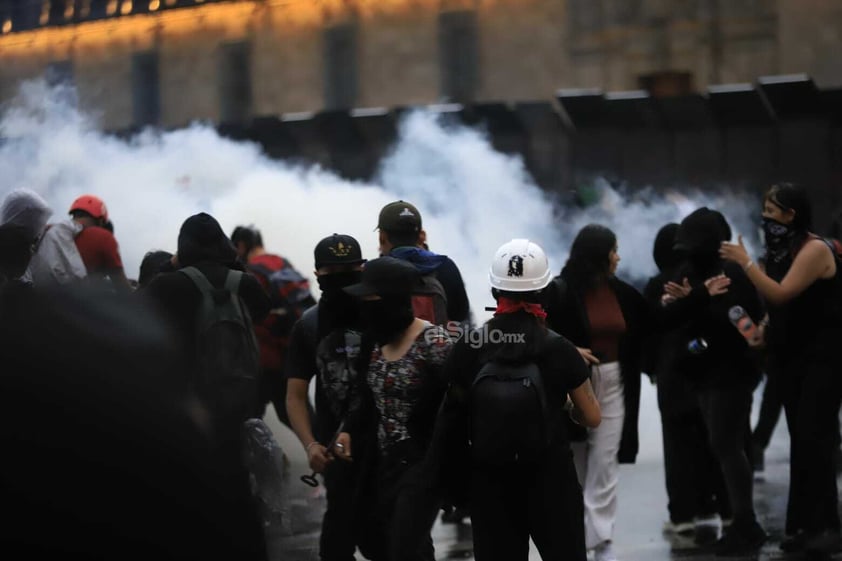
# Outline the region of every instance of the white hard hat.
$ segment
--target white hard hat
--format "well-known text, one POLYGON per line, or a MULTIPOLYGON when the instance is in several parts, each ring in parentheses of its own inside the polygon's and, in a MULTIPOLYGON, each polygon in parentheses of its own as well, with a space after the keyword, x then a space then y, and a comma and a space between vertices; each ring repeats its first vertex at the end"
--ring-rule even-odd
POLYGON ((546 254, 539 245, 526 239, 514 239, 499 248, 495 254, 489 273, 490 286, 503 291, 516 292, 538 291, 546 287, 551 282, 551 274, 546 254))

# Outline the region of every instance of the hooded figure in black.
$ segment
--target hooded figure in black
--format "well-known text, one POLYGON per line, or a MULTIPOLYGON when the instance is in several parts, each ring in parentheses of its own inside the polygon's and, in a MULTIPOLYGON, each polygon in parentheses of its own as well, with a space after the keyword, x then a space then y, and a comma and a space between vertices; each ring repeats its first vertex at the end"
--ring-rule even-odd
POLYGON ((731 237, 730 227, 721 213, 703 207, 692 213, 683 220, 677 232, 675 248, 684 256, 677 276, 690 291, 686 296, 666 305, 660 313, 667 326, 678 327, 678 355, 675 367, 687 376, 695 388, 708 433, 711 447, 721 466, 734 516, 734 522, 717 545, 717 553, 723 555, 755 552, 765 540, 766 534, 757 522, 753 505, 753 474, 746 452, 753 389, 758 383, 760 374, 755 357, 746 340, 729 319, 729 309, 740 305, 757 324, 763 316, 763 310, 757 293, 740 266, 720 260, 719 245, 731 237))
POLYGON ((0 288, 0 364, 0 440, 3 444, 3 460, 0 464, 0 507, 5 521, 0 530, 0 543, 5 551, 18 551, 21 558, 158 560, 187 561, 237 560, 260 561, 266 559, 259 519, 248 505, 249 491, 246 481, 233 479, 219 469, 202 408, 179 381, 187 357, 165 322, 137 299, 80 286, 46 290, 13 283, 0 288))
MULTIPOLYGON (((697 397, 686 374, 679 370, 676 363, 682 343, 680 330, 656 325, 647 341, 644 357, 644 371, 654 378, 657 384, 658 405, 661 414, 666 484, 670 519, 667 529, 672 533, 691 536, 705 525, 693 522, 707 520, 718 513, 722 519, 730 519, 732 515, 718 462, 711 452, 707 431, 697 397)), ((655 240, 653 254, 659 273, 650 279, 643 294, 656 318, 663 305, 664 286, 670 281, 676 281, 682 257, 674 248, 679 225, 671 222, 660 229, 655 240)), ((705 536, 697 533, 697 540, 704 540, 705 536)))

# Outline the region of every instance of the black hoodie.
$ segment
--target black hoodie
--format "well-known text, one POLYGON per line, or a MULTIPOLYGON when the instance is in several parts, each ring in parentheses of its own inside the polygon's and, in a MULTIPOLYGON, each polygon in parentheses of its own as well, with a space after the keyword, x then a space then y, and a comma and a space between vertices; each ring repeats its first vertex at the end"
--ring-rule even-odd
POLYGON ((663 326, 680 328, 680 346, 677 367, 688 375, 698 386, 719 387, 735 384, 757 384, 760 374, 756 359, 741 334, 728 318, 729 308, 740 305, 756 323, 762 319, 764 312, 758 293, 740 266, 732 262, 721 260, 718 253, 721 243, 731 238, 731 230, 721 213, 702 207, 683 220, 676 234, 676 248, 684 257, 673 280, 680 283, 686 277, 693 288, 690 295, 662 308, 659 314, 663 326), (724 295, 711 297, 704 285, 705 280, 720 274, 726 275, 732 282, 724 295), (704 353, 694 354, 687 351, 688 342, 698 338, 704 339, 709 347, 704 353))

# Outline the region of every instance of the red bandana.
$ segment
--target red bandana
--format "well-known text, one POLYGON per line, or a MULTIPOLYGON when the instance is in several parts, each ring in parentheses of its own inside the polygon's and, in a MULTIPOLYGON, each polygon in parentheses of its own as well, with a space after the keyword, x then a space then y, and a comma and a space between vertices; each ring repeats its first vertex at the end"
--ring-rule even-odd
POLYGON ((508 298, 500 297, 497 303, 497 307, 494 315, 512 313, 523 310, 542 320, 546 318, 547 315, 540 304, 514 300, 508 298))

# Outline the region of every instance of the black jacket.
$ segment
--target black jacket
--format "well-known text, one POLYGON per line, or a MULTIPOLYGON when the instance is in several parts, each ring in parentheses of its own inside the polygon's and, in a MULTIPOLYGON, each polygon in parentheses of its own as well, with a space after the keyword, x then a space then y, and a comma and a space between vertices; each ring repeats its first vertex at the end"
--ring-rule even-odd
POLYGON ((699 273, 689 263, 680 271, 675 280, 687 277, 693 289, 689 295, 661 308, 658 312, 659 325, 669 328, 677 328, 680 335, 677 362, 677 367, 688 376, 697 388, 728 387, 737 384, 755 386, 760 379, 759 356, 749 348, 744 338, 728 319, 728 312, 731 306, 740 305, 756 323, 762 319, 764 312, 758 293, 740 266, 731 262, 720 262, 716 268, 699 273), (723 272, 732 282, 724 295, 711 297, 704 286, 705 279, 723 272), (705 339, 708 349, 703 353, 696 355, 687 352, 687 344, 694 339, 705 339))
MULTIPOLYGON (((639 449, 638 420, 640 399, 642 354, 644 340, 650 321, 650 317, 646 302, 640 293, 632 286, 612 276, 609 282, 616 295, 627 326, 626 334, 621 338, 619 345, 619 359, 624 386, 625 417, 618 459, 621 463, 634 463, 639 449)), ((565 279, 559 276, 548 287, 546 297, 547 326, 565 337, 578 347, 591 348, 590 325, 585 307, 583 291, 577 287, 569 285, 565 279)))

